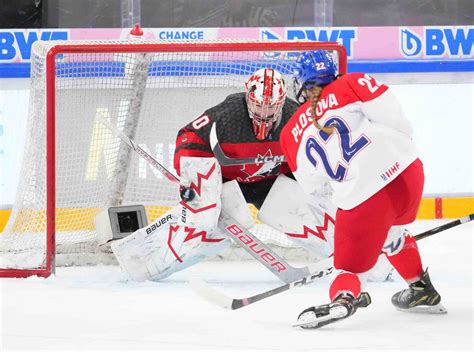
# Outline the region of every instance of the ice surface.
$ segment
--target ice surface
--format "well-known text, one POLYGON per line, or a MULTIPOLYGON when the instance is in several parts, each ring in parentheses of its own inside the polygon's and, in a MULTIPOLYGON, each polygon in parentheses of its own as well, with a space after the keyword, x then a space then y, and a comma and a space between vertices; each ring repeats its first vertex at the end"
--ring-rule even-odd
MULTIPOLYGON (((0 351, 21 350, 156 350, 270 350, 293 351, 356 350, 401 350, 405 351, 472 350, 473 346, 473 279, 472 261, 474 226, 470 223, 435 235, 419 242, 420 252, 448 311, 448 315, 418 315, 396 311, 390 304, 391 294, 406 286, 397 275, 392 282, 371 283, 368 288, 374 303, 347 320, 316 330, 304 330, 291 327, 300 311, 309 306, 328 302, 328 278, 302 288, 294 289, 236 311, 227 311, 206 302, 192 291, 188 283, 192 270, 179 273, 160 283, 147 282, 141 283, 127 281, 116 266, 58 268, 56 276, 51 278, 0 279, 0 351)), ((206 262, 193 268, 217 288, 234 297, 244 297, 282 284, 256 262, 245 262, 206 262)), ((449 221, 418 221, 409 227, 415 234, 449 221)))

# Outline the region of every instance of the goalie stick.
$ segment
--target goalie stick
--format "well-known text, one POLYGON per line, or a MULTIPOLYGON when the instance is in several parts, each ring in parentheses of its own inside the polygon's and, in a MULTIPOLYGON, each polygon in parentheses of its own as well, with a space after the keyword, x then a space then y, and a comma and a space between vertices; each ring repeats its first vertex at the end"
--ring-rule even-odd
POLYGON ((230 166, 252 164, 258 164, 270 162, 279 163, 283 162, 287 159, 282 155, 270 156, 261 156, 246 158, 231 158, 227 157, 218 142, 217 137, 216 129, 216 125, 217 124, 213 123, 210 134, 210 145, 213 152, 220 165, 226 166, 230 166))
MULTIPOLYGON (((219 217, 218 226, 241 247, 282 281, 286 283, 290 283, 294 281, 310 275, 314 270, 312 266, 297 268, 292 266, 249 231, 232 217, 222 210, 219 217)), ((120 139, 153 167, 163 174, 167 179, 176 184, 180 185, 179 179, 171 172, 162 165, 135 142, 102 116, 97 116, 96 119, 107 127, 114 135, 120 139)), ((190 201, 194 196, 193 191, 188 188, 180 189, 180 193, 184 201, 190 201)))
MULTIPOLYGON (((232 298, 217 290, 208 285, 204 280, 196 276, 191 279, 191 286, 200 296, 212 303, 220 306, 226 309, 235 310, 249 305, 282 292, 286 291, 292 288, 306 285, 318 279, 326 276, 332 273, 334 269, 332 265, 332 258, 328 258, 316 264, 319 268, 309 275, 295 281, 255 295, 244 298, 232 298)), ((450 222, 414 236, 415 240, 417 241, 449 229, 474 220, 474 213, 450 222)))

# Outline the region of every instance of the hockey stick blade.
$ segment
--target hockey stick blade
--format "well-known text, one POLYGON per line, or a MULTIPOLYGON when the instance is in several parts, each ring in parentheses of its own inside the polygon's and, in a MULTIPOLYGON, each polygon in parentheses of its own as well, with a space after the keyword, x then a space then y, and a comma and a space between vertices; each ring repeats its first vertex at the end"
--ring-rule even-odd
POLYGON ((215 289, 211 286, 206 283, 201 277, 197 276, 192 276, 190 280, 190 284, 193 290, 200 296, 212 304, 217 305, 223 308, 228 309, 233 309, 232 306, 235 300, 229 297, 223 293, 215 289))
POLYGON ((293 287, 304 286, 317 279, 330 275, 334 269, 332 265, 332 258, 328 258, 312 266, 313 268, 312 274, 295 281, 255 295, 244 298, 232 298, 213 288, 201 278, 196 276, 191 278, 190 283, 192 288, 204 299, 213 304, 225 309, 234 310, 244 307, 293 288, 293 287), (318 266, 321 269, 313 269, 318 266))
MULTIPOLYGON (((264 299, 288 290, 292 288, 306 285, 318 279, 322 278, 331 274, 335 270, 332 266, 332 258, 328 258, 310 267, 318 267, 320 269, 312 270, 313 274, 310 275, 295 281, 255 295, 244 298, 231 298, 227 296, 215 289, 210 287, 204 288, 196 292, 199 294, 205 299, 226 309, 235 310, 249 305, 264 299)), ((417 241, 460 225, 474 220, 474 214, 469 214, 464 217, 426 231, 415 236, 414 237, 417 241)), ((209 286, 201 278, 199 284, 201 286, 209 286)))

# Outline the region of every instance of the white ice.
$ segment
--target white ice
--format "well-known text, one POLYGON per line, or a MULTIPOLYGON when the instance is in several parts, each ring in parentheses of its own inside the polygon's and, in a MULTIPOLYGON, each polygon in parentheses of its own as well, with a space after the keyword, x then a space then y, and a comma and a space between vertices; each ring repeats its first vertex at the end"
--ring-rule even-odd
MULTIPOLYGON (((425 315, 404 313, 395 310, 390 303, 391 295, 406 286, 397 275, 392 282, 372 283, 367 288, 373 298, 373 304, 348 319, 317 330, 304 330, 290 327, 299 312, 311 305, 327 303, 328 278, 304 287, 294 289, 236 311, 224 310, 203 300, 192 291, 188 283, 192 270, 179 273, 160 283, 149 282, 141 283, 127 281, 116 266, 58 268, 56 276, 51 278, 0 279, 1 326, 0 351, 21 350, 156 350, 275 350, 288 351, 355 350, 401 350, 405 351, 464 350, 473 351, 473 278, 472 274, 473 224, 469 223, 437 234, 419 242, 424 264, 428 266, 433 281, 448 311, 448 315, 425 315)), ((282 284, 256 262, 241 262, 206 262, 194 268, 214 286, 235 297, 244 297, 282 284)), ((444 223, 448 220, 418 221, 409 227, 415 234, 444 223)))

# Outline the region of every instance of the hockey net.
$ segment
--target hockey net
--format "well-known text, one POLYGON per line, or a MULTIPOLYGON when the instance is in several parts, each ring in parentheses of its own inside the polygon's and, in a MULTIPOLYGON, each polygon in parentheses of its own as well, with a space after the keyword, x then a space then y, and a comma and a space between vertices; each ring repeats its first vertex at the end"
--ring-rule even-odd
MULTIPOLYGON (((322 49, 333 50, 339 62, 340 71, 345 72, 347 63, 344 48, 337 43, 239 42, 120 42, 37 42, 33 47, 31 58, 31 86, 27 136, 16 200, 6 227, 0 237, 0 276, 24 276, 35 275, 48 276, 54 269, 56 258, 58 264, 93 264, 111 256, 97 248, 94 218, 108 206, 140 204, 145 206, 150 223, 178 203, 178 188, 135 154, 126 151, 127 147, 96 119, 97 115, 107 119, 173 172, 173 157, 177 130, 222 100, 229 94, 244 90, 244 81, 255 71, 264 67, 273 67, 283 74, 289 87, 289 96, 294 97, 292 86, 295 60, 300 51, 322 49)), ((260 223, 251 230, 265 242, 282 247, 292 247, 291 243, 285 236, 260 223)))

